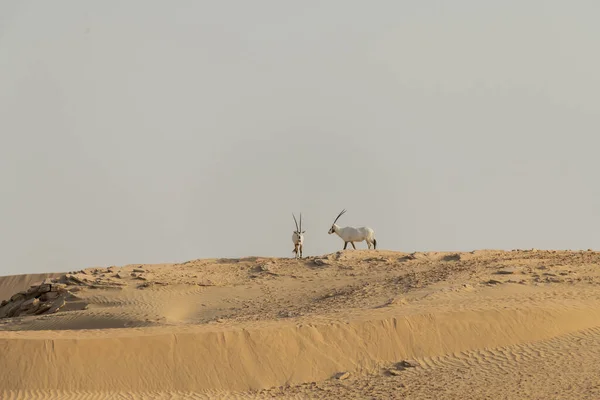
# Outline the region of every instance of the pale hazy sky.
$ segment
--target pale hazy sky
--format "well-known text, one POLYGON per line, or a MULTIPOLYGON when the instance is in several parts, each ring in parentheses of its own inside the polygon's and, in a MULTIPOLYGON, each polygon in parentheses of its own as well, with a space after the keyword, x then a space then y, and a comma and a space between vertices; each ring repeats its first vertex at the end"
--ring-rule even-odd
POLYGON ((333 252, 344 246, 340 238, 326 233, 341 208, 349 209, 338 223, 373 227, 380 248, 406 251, 532 248, 600 249, 600 32, 600 1, 466 1, 147 1, 48 1, 0 0, 0 275, 135 263, 177 262, 206 257, 292 256, 293 213, 303 212, 306 232, 305 256, 333 252))

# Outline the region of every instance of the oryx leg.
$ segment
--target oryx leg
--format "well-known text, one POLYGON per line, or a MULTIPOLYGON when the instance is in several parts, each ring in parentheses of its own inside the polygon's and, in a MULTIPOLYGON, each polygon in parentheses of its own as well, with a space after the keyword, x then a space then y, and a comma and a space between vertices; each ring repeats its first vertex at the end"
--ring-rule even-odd
POLYGON ((343 249, 345 250, 347 247, 348 242, 345 242, 343 249))
POLYGON ((302 254, 303 246, 304 245, 300 244, 299 249, 300 254, 300 258, 302 258, 302 254))
POLYGON ((356 250, 356 248, 354 242, 350 242, 353 248, 356 250))

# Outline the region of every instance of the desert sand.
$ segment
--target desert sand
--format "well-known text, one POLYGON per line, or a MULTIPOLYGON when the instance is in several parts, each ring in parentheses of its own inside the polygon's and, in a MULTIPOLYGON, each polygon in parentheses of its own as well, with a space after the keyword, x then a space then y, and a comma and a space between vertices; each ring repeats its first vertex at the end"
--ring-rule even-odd
POLYGON ((135 265, 90 268, 63 273, 0 277, 0 395, 1 399, 144 399, 263 398, 318 399, 596 399, 600 398, 600 254, 592 251, 548 251, 540 250, 407 253, 351 249, 323 256, 294 259, 251 257, 239 259, 200 259, 179 264, 135 265))

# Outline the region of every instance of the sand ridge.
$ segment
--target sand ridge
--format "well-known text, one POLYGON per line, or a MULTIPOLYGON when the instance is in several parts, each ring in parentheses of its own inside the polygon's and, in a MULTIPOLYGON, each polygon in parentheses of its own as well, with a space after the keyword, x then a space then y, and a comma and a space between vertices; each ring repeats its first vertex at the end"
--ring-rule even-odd
MULTIPOLYGON (((519 376, 523 388, 522 397, 498 383, 498 390, 483 383, 504 375, 517 380, 512 371, 551 370, 547 365, 559 363, 564 349, 571 349, 565 364, 591 359, 600 347, 600 254, 591 251, 496 251, 410 253, 351 250, 301 260, 254 257, 240 259, 195 260, 181 264, 129 265, 124 267, 90 268, 68 274, 78 286, 77 300, 87 306, 59 310, 55 314, 0 319, 1 378, 2 398, 39 398, 39 396, 67 396, 86 393, 89 398, 110 398, 110 392, 124 398, 159 398, 171 394, 172 398, 361 398, 366 392, 373 398, 434 398, 445 390, 446 398, 537 398, 534 389, 544 377, 519 376), (433 382, 451 385, 459 370, 473 377, 471 381, 479 390, 445 389, 433 382), (409 359, 415 367, 394 367, 409 359)), ((570 385, 569 380, 553 379, 554 399, 578 393, 555 385, 570 385)), ((597 371, 590 367, 578 373, 579 384, 593 394, 588 380, 597 371)), ((66 274, 57 274, 54 279, 65 279, 66 274)))

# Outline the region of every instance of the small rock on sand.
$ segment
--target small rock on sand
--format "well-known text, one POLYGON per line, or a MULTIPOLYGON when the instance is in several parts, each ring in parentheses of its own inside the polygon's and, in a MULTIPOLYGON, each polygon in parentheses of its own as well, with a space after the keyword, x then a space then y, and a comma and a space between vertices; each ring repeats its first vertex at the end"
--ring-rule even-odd
POLYGON ((345 372, 341 372, 335 375, 335 378, 339 380, 344 380, 349 378, 350 377, 350 373, 346 371, 345 372))
POLYGON ((485 282, 485 283, 489 285, 492 285, 501 284, 502 282, 492 279, 489 280, 485 282))
POLYGON ((404 360, 399 362, 394 365, 395 369, 400 371, 407 368, 412 368, 417 367, 420 365, 417 361, 411 360, 404 360))
POLYGON ((515 268, 509 268, 511 267, 507 268, 501 269, 495 272, 495 274, 502 275, 506 275, 513 274, 517 271, 516 270, 515 268))

